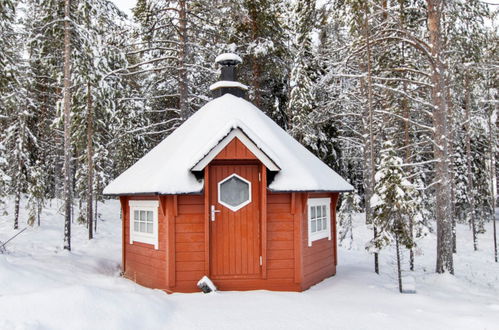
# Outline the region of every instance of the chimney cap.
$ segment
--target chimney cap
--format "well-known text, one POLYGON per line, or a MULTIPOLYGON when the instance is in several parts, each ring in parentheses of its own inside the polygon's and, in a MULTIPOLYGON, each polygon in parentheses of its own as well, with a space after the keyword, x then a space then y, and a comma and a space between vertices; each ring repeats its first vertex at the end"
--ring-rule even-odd
POLYGON ((213 91, 220 88, 238 88, 244 90, 248 90, 248 86, 236 81, 231 81, 221 80, 223 81, 219 81, 213 84, 209 87, 210 91, 213 91))
POLYGON ((233 53, 225 53, 218 55, 215 60, 215 63, 217 63, 221 65, 235 65, 239 64, 243 62, 241 58, 237 55, 233 53))

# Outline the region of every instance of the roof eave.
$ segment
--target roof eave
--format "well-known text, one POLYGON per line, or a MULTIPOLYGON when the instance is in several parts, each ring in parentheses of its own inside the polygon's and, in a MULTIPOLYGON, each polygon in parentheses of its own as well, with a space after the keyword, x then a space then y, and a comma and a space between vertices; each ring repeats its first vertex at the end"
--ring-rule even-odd
POLYGON ((316 190, 312 189, 306 190, 308 189, 300 190, 277 190, 269 188, 267 188, 268 191, 278 193, 305 193, 303 192, 310 193, 341 193, 350 192, 354 190, 355 189, 346 190, 348 189, 343 189, 339 190, 335 189, 322 189, 316 190))

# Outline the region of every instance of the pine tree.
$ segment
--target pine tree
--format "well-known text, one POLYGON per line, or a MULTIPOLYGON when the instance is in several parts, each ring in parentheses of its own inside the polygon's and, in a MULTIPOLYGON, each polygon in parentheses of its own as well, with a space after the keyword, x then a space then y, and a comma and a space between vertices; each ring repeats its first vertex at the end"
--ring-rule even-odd
POLYGON ((314 26, 315 12, 315 1, 301 0, 296 2, 290 19, 292 27, 291 32, 292 37, 291 48, 291 57, 293 60, 289 82, 289 98, 287 106, 288 122, 288 132, 303 144, 317 150, 317 141, 320 129, 313 120, 313 113, 316 109, 314 87, 314 81, 317 71, 313 56, 312 34, 314 26))
POLYGON ((202 0, 192 1, 173 1, 143 0, 137 2, 134 12, 135 17, 140 26, 137 32, 138 37, 127 54, 138 56, 139 61, 120 71, 141 75, 141 92, 149 122, 147 126, 141 128, 153 146, 169 134, 185 120, 207 100, 208 86, 216 79, 213 68, 217 50, 216 29, 211 23, 218 20, 214 15, 220 5, 211 1, 202 0))
POLYGON ((375 176, 376 183, 371 203, 374 212, 373 217, 373 226, 378 227, 378 235, 372 239, 368 247, 371 251, 377 251, 385 247, 395 243, 397 251, 397 258, 399 282, 399 289, 402 293, 401 277, 400 258, 399 245, 401 245, 409 249, 415 247, 415 239, 421 237, 424 231, 422 220, 419 209, 420 202, 415 187, 404 176, 402 168, 403 160, 396 155, 395 146, 389 139, 383 145, 380 155, 380 161, 375 176), (415 219, 411 224, 410 219, 415 219))
POLYGON ((287 13, 291 11, 286 6, 291 4, 282 0, 241 0, 243 1, 224 2, 222 15, 216 28, 219 32, 220 49, 238 53, 242 58, 245 64, 239 68, 240 80, 250 86, 248 96, 251 101, 282 126, 287 122, 286 113, 289 93, 288 89, 289 83, 291 57, 289 53, 289 48, 292 36, 288 34, 290 27, 290 19, 287 13))
POLYGON ((9 165, 6 157, 7 153, 7 143, 5 133, 9 125, 9 120, 12 114, 12 99, 10 95, 12 94, 12 85, 16 79, 15 56, 12 51, 14 45, 15 37, 13 25, 15 18, 15 1, 2 1, 0 4, 0 130, 0 210, 2 210, 4 203, 3 199, 8 193, 8 188, 10 184, 11 178, 8 174, 8 169, 9 165))

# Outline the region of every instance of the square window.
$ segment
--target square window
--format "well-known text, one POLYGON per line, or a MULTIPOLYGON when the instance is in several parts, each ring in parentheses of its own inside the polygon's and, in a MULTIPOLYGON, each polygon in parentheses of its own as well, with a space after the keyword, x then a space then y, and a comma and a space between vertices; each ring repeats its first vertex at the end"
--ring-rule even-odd
POLYGON ((311 246, 313 241, 318 240, 325 238, 331 239, 331 230, 328 224, 331 220, 330 215, 330 208, 331 198, 308 198, 308 245, 311 246))
POLYGON ((158 233, 158 217, 159 201, 155 200, 129 200, 130 214, 130 244, 137 242, 152 244, 156 250, 159 246, 158 233))

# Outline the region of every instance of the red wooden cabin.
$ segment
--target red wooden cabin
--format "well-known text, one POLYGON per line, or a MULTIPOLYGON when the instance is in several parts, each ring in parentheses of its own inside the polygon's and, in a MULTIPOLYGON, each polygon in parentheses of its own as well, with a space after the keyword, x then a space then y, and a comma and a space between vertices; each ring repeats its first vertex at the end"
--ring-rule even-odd
POLYGON ((225 54, 216 59, 222 66, 222 80, 211 87, 219 97, 206 104, 174 132, 105 188, 104 194, 120 196, 123 218, 123 272, 126 277, 142 285, 171 292, 198 292, 197 283, 206 274, 220 290, 244 290, 261 289, 291 291, 301 291, 335 274, 337 261, 335 208, 339 193, 353 189, 348 183, 284 131, 261 111, 243 98, 245 86, 235 81, 234 67, 241 61, 235 54, 225 54))

